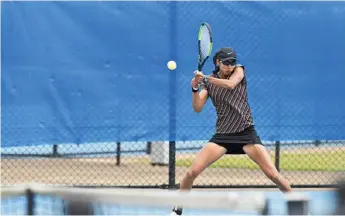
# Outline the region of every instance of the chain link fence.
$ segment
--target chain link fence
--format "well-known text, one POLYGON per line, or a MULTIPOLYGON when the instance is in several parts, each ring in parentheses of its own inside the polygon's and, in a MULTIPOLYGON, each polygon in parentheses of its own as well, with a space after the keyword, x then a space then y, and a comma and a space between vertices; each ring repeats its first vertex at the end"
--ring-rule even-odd
MULTIPOLYGON (((85 186, 162 187, 175 187, 191 165, 197 151, 203 147, 204 141, 175 143, 163 142, 131 143, 119 143, 72 145, 37 146, 31 148, 21 149, 12 148, 10 153, 2 153, 1 168, 2 184, 18 184, 26 182, 36 182, 48 184, 85 186), (176 153, 168 150, 176 145, 176 153), (175 163, 168 163, 175 160, 175 163)), ((284 177, 288 179, 292 185, 303 187, 327 187, 334 184, 344 177, 345 169, 345 141, 324 142, 314 141, 316 142, 272 143, 265 143, 273 161, 284 177)), ((257 165, 244 155, 225 156, 203 172, 195 181, 195 187, 273 187, 274 185, 260 170, 257 165)))
MULTIPOLYGON (((190 83, 192 72, 188 70, 196 67, 196 36, 199 23, 207 20, 212 26, 215 49, 234 44, 240 60, 247 68, 249 99, 258 131, 277 168, 295 187, 327 187, 337 183, 345 175, 344 104, 340 96, 343 90, 343 60, 334 55, 328 57, 328 69, 334 71, 333 76, 323 79, 323 72, 319 47, 323 47, 333 53, 343 51, 338 49, 345 33, 343 26, 343 3, 263 2, 146 2, 96 3, 110 9, 93 15, 93 19, 102 21, 92 33, 102 31, 101 23, 106 22, 101 16, 116 8, 116 4, 121 4, 115 14, 121 14, 121 10, 139 13, 147 11, 154 15, 145 17, 124 17, 128 23, 134 23, 134 28, 120 26, 122 30, 131 29, 126 34, 130 43, 127 51, 115 65, 124 62, 126 71, 134 61, 138 66, 152 64, 152 68, 143 70, 143 74, 109 73, 99 80, 98 86, 106 86, 100 91, 107 95, 103 98, 106 102, 96 99, 102 95, 93 92, 93 77, 86 73, 76 79, 40 74, 59 87, 54 95, 43 95, 46 100, 55 97, 61 100, 67 99, 64 106, 55 101, 48 112, 29 103, 22 107, 13 105, 17 94, 24 93, 17 90, 23 84, 15 83, 13 88, 9 81, 14 70, 4 70, 2 81, 10 89, 1 112, 7 114, 2 119, 2 139, 8 143, 10 139, 29 140, 27 144, 14 142, 1 148, 1 181, 4 186, 32 182, 59 185, 118 187, 175 187, 191 165, 196 154, 213 134, 216 117, 212 104, 208 103, 201 114, 195 114, 192 109, 190 83), (146 38, 134 37, 140 28, 145 36, 170 35, 164 42, 150 40, 149 47, 145 46, 145 53, 151 57, 134 55, 130 50, 143 43, 146 38), (166 60, 158 57, 166 52, 179 63, 176 73, 168 71, 169 79, 158 65, 165 65, 166 60), (46 122, 39 120, 54 111, 58 112, 61 107, 76 115, 82 113, 70 121, 65 115, 46 122), (141 140, 144 135, 160 133, 177 137, 176 141, 141 140), (72 82, 84 79, 88 81, 84 89, 68 89, 65 97, 61 92, 72 82), (56 133, 60 137, 77 137, 73 143, 59 143, 54 140, 56 133), (131 137, 132 142, 124 142, 107 138, 118 137, 131 137), (152 86, 156 88, 145 99, 146 89, 152 86), (163 52, 152 53, 160 46, 165 47, 163 52), (331 32, 331 29, 338 33, 318 36, 323 32, 331 32), (320 20, 323 14, 327 14, 329 22, 320 20), (128 83, 125 90, 120 88, 121 83, 128 83), (157 23, 152 17, 157 16, 162 23, 157 23), (79 143, 78 137, 90 139, 79 143), (303 137, 312 137, 317 140, 304 140, 303 137), (76 101, 80 103, 75 108, 71 104, 76 101), (328 40, 315 41, 319 36, 328 40), (44 145, 44 139, 54 137, 44 145), (312 58, 301 60, 312 53, 312 58), (102 142, 96 141, 103 138, 109 141, 102 142), (41 144, 32 145, 37 139, 41 144), (52 126, 59 121, 58 128, 52 126), (143 7, 150 4, 149 10, 143 7), (148 47, 153 50, 147 54, 148 47), (114 96, 108 93, 114 90, 114 96), (43 136, 45 132, 52 136, 43 136), (101 124, 98 119, 105 119, 101 124)), ((274 187, 274 185, 246 155, 227 155, 203 172, 195 181, 195 187, 274 187)), ((64 3, 55 3, 68 12, 73 10, 72 3, 65 8, 64 3)), ((83 9, 78 9, 70 19, 76 19, 82 15, 83 9)), ((95 47, 108 39, 100 34, 97 43, 95 47)), ((102 70, 113 70, 110 60, 102 70)), ((208 62, 205 69, 210 72, 213 66, 208 62)), ((105 27, 107 35, 111 31, 105 27)), ((71 27, 68 31, 76 29, 71 27)))

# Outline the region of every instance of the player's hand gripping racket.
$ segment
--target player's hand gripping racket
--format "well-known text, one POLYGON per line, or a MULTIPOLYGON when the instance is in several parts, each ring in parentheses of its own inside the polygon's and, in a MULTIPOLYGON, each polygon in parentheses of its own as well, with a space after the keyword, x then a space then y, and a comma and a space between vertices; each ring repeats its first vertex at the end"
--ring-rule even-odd
POLYGON ((199 51, 198 60, 198 71, 202 71, 202 69, 206 61, 209 57, 212 51, 212 46, 213 46, 211 30, 210 25, 207 23, 203 22, 200 27, 199 29, 198 38, 198 47, 199 51))

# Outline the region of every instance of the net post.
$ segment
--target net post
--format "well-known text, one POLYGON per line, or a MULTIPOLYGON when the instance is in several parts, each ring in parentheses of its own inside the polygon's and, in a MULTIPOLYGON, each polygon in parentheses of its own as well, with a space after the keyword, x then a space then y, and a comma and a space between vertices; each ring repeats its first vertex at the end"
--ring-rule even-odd
POLYGON ((336 192, 337 200, 337 205, 336 210, 334 214, 335 215, 345 215, 345 178, 344 180, 338 183, 336 192))
POLYGON ((119 166, 120 166, 120 162, 121 150, 121 143, 119 142, 117 142, 116 147, 116 165, 119 166))
POLYGON ((34 194, 31 189, 27 189, 25 192, 25 193, 27 200, 27 215, 34 215, 34 209, 35 205, 34 194))
POLYGON ((266 198, 264 207, 261 213, 261 215, 269 215, 269 199, 266 198))
POLYGON ((94 213, 93 208, 91 204, 91 203, 79 201, 73 200, 68 200, 66 205, 65 208, 65 214, 68 215, 93 215, 94 213))
POLYGON ((309 210, 308 207, 308 198, 306 197, 302 194, 292 193, 294 194, 287 194, 286 197, 287 207, 288 215, 308 215, 309 210))
POLYGON ((279 173, 280 171, 280 141, 276 141, 275 146, 275 166, 279 173))

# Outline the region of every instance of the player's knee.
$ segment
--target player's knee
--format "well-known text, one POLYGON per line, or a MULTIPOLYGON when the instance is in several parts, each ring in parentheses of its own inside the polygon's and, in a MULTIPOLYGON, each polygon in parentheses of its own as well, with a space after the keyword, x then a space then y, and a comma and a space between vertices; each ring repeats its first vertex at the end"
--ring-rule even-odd
POLYGON ((273 174, 268 178, 272 179, 270 180, 277 184, 279 183, 280 175, 278 172, 277 174, 273 174))
POLYGON ((187 171, 186 176, 188 179, 194 179, 201 173, 197 170, 192 170, 194 169, 187 171))
POLYGON ((274 167, 268 167, 264 169, 264 172, 268 178, 274 182, 275 182, 279 179, 279 175, 280 175, 276 168, 274 167))

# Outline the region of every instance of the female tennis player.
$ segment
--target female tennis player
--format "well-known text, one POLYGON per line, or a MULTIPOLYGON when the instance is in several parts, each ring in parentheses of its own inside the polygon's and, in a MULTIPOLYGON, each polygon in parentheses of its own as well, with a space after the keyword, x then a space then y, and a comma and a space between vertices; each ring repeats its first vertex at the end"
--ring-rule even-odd
MULTIPOLYGON (((194 77, 191 82, 192 90, 192 101, 194 112, 201 112, 209 96, 210 97, 217 113, 216 132, 208 142, 197 155, 192 165, 180 182, 180 191, 191 190, 194 181, 200 173, 213 163, 226 154, 247 154, 260 168, 269 179, 277 185, 282 192, 291 192, 290 183, 284 178, 279 173, 271 160, 270 156, 263 145, 255 129, 252 115, 247 96, 247 85, 244 66, 238 64, 235 51, 231 48, 222 48, 213 56, 213 61, 215 68, 211 76, 205 76, 201 71, 196 71, 194 77), (198 89, 199 83, 202 83, 202 89, 198 89)), ((182 215, 182 207, 177 206, 173 208, 173 215, 182 215)))

